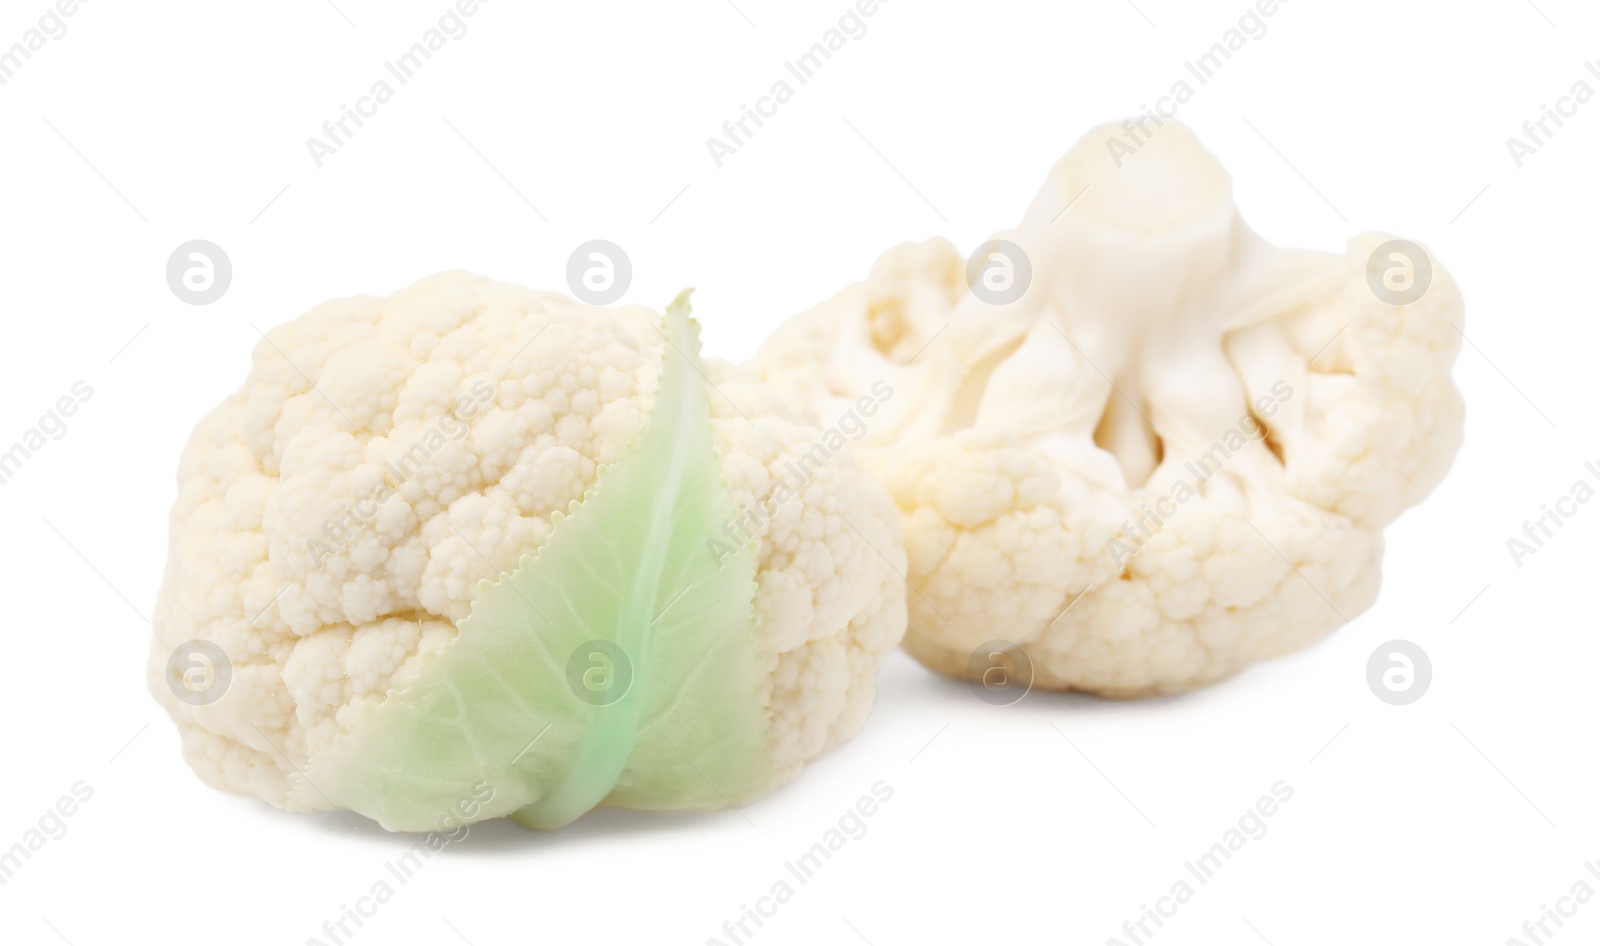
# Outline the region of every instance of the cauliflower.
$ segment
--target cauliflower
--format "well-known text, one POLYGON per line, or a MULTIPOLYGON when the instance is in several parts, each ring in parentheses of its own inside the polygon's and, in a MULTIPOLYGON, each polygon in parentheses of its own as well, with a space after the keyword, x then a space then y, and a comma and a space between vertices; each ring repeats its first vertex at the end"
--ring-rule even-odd
POLYGON ((803 406, 725 365, 700 363, 697 336, 682 299, 662 318, 639 307, 602 309, 460 273, 441 273, 390 297, 332 300, 264 337, 245 385, 201 421, 183 455, 149 662, 149 688, 181 730, 185 758, 206 783, 293 810, 353 809, 394 830, 423 830, 507 815, 536 828, 562 826, 598 804, 654 810, 737 805, 771 790, 860 727, 874 698, 873 673, 905 631, 904 550, 893 503, 846 455, 831 456, 797 481, 790 466, 823 436, 803 406))
POLYGON ((1275 248, 1248 229, 1237 211, 1226 172, 1186 129, 1172 122, 1134 152, 1111 126, 1092 131, 1059 162, 1016 230, 1000 234, 967 263, 942 239, 894 248, 878 260, 867 280, 784 325, 755 359, 763 378, 829 412, 883 380, 899 393, 856 452, 899 505, 911 566, 907 650, 936 671, 980 679, 997 636, 1023 648, 1039 686, 1123 697, 1179 691, 1217 681, 1252 663, 1304 647, 1372 605, 1378 592, 1384 527, 1441 481, 1463 439, 1463 403, 1449 376, 1460 342, 1462 304, 1456 286, 1419 246, 1375 234, 1356 237, 1342 255, 1275 248))

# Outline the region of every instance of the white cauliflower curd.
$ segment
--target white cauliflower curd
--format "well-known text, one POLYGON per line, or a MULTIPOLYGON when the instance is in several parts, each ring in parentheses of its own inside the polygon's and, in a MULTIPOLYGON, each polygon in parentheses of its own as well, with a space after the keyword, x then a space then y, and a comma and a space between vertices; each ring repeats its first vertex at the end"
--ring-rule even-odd
POLYGON ((1017 228, 986 244, 968 265, 945 240, 903 245, 882 255, 866 280, 785 324, 763 347, 756 362, 765 381, 804 394, 818 412, 831 412, 882 381, 898 392, 855 452, 888 489, 901 513, 910 564, 908 651, 938 672, 970 676, 987 670, 974 649, 998 639, 1021 646, 1031 661, 1036 686, 1125 697, 1184 690, 1225 678, 1251 663, 1302 648, 1368 608, 1378 595, 1384 528, 1442 480, 1462 440, 1463 403, 1449 376, 1461 341, 1462 305, 1456 285, 1420 246, 1373 233, 1355 238, 1342 254, 1276 248, 1247 228, 1234 203, 1229 175, 1184 127, 1169 122, 1135 151, 1112 126, 1092 131, 1059 162, 1017 228))
POLYGON ((355 809, 396 830, 429 830, 467 798, 472 820, 509 814, 538 828, 562 825, 598 804, 661 809, 721 807, 767 792, 860 727, 874 698, 874 671, 905 630, 904 550, 893 504, 845 454, 790 472, 823 435, 802 405, 722 366, 699 363, 697 337, 682 304, 663 316, 640 307, 599 308, 462 273, 441 273, 387 298, 333 300, 265 335, 243 387, 203 419, 183 455, 149 662, 149 689, 180 727, 185 758, 207 784, 292 809, 355 809), (227 676, 221 697, 196 696, 195 682, 227 676))

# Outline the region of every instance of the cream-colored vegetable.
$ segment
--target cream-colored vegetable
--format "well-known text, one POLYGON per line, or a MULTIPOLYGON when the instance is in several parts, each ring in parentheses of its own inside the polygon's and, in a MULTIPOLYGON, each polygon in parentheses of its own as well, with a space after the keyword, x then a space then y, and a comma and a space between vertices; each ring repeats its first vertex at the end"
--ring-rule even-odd
MULTIPOLYGON (((383 814, 417 802, 387 785, 352 785, 363 773, 330 774, 320 758, 391 696, 418 682, 451 646, 487 580, 513 570, 564 529, 552 516, 567 513, 626 459, 656 401, 664 364, 692 385, 708 384, 709 419, 672 409, 662 423, 706 423, 727 508, 765 511, 685 541, 714 565, 741 546, 752 559, 756 725, 775 785, 857 730, 873 702, 875 668, 904 632, 903 552, 894 510, 882 490, 845 455, 830 456, 799 483, 790 469, 824 437, 803 406, 722 365, 676 365, 695 352, 669 344, 659 315, 638 307, 603 309, 457 272, 426 279, 390 298, 334 300, 267 334, 244 386, 201 421, 183 456, 149 667, 150 690, 179 724, 185 757, 207 784, 293 808, 331 806, 329 795, 374 795, 373 816, 410 830, 427 818, 383 814), (211 643, 231 662, 231 682, 218 700, 185 700, 168 658, 191 639, 211 643)), ((528 756, 563 748, 583 733, 562 723, 586 710, 564 692, 518 693, 517 703, 555 709, 490 720, 503 740, 558 725, 528 756)), ((659 691, 645 695, 688 731, 716 735, 712 720, 699 719, 704 693, 659 691)), ((639 799, 651 773, 628 770, 618 796, 631 807, 687 806, 679 797, 639 799)), ((686 608, 664 583, 652 648, 681 644, 661 628, 686 608)), ((561 620, 565 601, 528 606, 527 634, 544 635, 537 619, 561 620)), ((502 813, 531 800, 491 784, 499 796, 474 816, 502 813)), ((471 770, 520 774, 510 751, 471 770)), ((564 595, 627 597, 635 587, 595 591, 573 581, 564 595)), ((593 584, 611 573, 568 554, 593 584)), ((680 504, 650 512, 659 523, 684 515, 680 504)), ((728 799, 714 785, 699 792, 714 805, 728 799)), ((478 734, 458 728, 448 738, 469 743, 478 734)), ((681 561, 668 561, 656 571, 684 573, 681 561)), ((558 681, 565 652, 550 657, 558 681)), ((640 676, 650 655, 631 655, 640 676)), ((672 731, 666 721, 641 741, 672 731)))
POLYGON ((1343 254, 1279 249, 1250 231, 1237 212, 1228 174, 1185 128, 1171 122, 1135 151, 1115 144, 1117 126, 1092 131, 1057 164, 1018 227, 997 236, 1022 250, 985 250, 977 292, 968 287, 966 262, 943 239, 897 247, 880 258, 868 279, 783 326, 756 359, 765 380, 804 394, 825 413, 886 378, 898 392, 891 412, 877 420, 857 455, 886 484, 901 510, 910 558, 910 651, 937 671, 964 675, 975 647, 998 638, 1025 646, 1041 686, 1128 696, 1181 690, 1224 678, 1252 662, 1299 649, 1371 606, 1378 592, 1384 527, 1438 484, 1462 441, 1463 405, 1449 375, 1460 343, 1461 301, 1454 283, 1419 247, 1372 233, 1353 239, 1343 254))

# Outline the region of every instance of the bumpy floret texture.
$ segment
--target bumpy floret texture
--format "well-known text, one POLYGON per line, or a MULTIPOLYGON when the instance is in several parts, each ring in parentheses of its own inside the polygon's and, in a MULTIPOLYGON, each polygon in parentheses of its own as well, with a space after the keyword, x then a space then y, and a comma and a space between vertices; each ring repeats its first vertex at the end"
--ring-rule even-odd
POLYGON ((1253 662, 1302 648, 1368 608, 1378 596, 1384 527, 1427 495, 1445 474, 1462 440, 1463 403, 1449 376, 1463 331, 1461 298, 1451 278, 1422 248, 1367 233, 1338 254, 1278 249, 1251 232, 1234 207, 1228 175, 1184 127, 1169 123, 1135 150, 1115 127, 1093 131, 1058 163, 1020 225, 964 260, 947 240, 901 245, 880 257, 867 280, 788 322, 756 358, 764 379, 830 411, 885 378, 898 394, 856 453, 888 488, 902 514, 910 565, 908 650, 932 668, 955 675, 981 674, 995 640, 1020 645, 1031 660, 1036 686, 1124 697, 1178 691, 1219 680, 1253 662))
MULTIPOLYGON (((461 273, 444 273, 389 297, 333 300, 270 332, 256 348, 248 381, 200 423, 181 459, 166 573, 156 608, 149 666, 150 690, 179 724, 185 758, 207 784, 287 806, 299 774, 369 709, 404 690, 450 647, 483 582, 510 571, 549 540, 556 519, 577 504, 641 434, 670 348, 658 314, 636 307, 602 309, 461 273), (230 658, 233 678, 222 700, 198 706, 174 698, 167 663, 175 648, 190 640, 214 641, 230 658)), ((903 551, 896 513, 883 491, 842 453, 816 468, 794 495, 775 500, 789 464, 822 436, 805 406, 715 362, 705 367, 717 468, 733 507, 771 509, 769 516, 746 516, 739 527, 754 545, 757 688, 769 760, 779 782, 858 729, 874 699, 873 673, 904 630, 903 551)), ((314 793, 300 792, 294 807, 319 806, 314 793)))

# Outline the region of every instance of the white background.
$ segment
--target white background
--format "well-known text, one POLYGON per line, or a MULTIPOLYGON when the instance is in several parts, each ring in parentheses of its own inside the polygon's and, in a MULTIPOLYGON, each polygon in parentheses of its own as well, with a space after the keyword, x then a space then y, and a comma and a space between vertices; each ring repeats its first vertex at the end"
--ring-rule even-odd
MULTIPOLYGON (((357 818, 292 816, 203 787, 180 759, 175 731, 145 691, 145 657, 178 455, 195 421, 241 382, 261 330, 339 294, 386 294, 439 269, 462 267, 512 282, 559 289, 572 247, 599 236, 626 247, 636 272, 627 300, 659 306, 690 284, 714 354, 743 359, 779 321, 864 276, 876 254, 899 241, 944 233, 965 251, 1016 219, 1054 159, 1088 128, 1153 103, 1247 8, 1246 0, 893 1, 719 171, 704 143, 845 12, 846 0, 689 0, 565 4, 492 2, 320 170, 304 143, 445 12, 446 0, 121 4, 92 0, 0 90, 1 442, 8 446, 80 378, 95 390, 67 430, 0 488, 6 598, 0 846, 10 846, 78 779, 95 795, 0 891, 0 938, 9 943, 303 943, 374 883, 407 842, 357 818), (196 308, 174 298, 163 271, 175 246, 199 237, 226 248, 235 279, 220 302, 196 308)), ((1600 460, 1595 411, 1599 99, 1518 170, 1504 142, 1574 84, 1600 56, 1600 12, 1579 0, 1293 0, 1180 113, 1231 170, 1245 218, 1273 242, 1341 250, 1348 234, 1378 228, 1426 243, 1464 287, 1467 339, 1456 373, 1468 403, 1467 444, 1442 487, 1393 527, 1380 602, 1321 645, 1197 694, 1131 703, 1039 694, 995 708, 897 654, 881 673, 879 704, 861 734, 780 793, 743 811, 679 817, 600 812, 555 835, 489 823, 433 860, 350 941, 360 944, 704 943, 772 884, 877 779, 894 787, 893 800, 748 943, 1106 943, 1279 779, 1295 796, 1151 941, 1158 944, 1504 943, 1577 882, 1600 852, 1594 765, 1598 503, 1586 507, 1519 569, 1505 543, 1600 460), (1382 704, 1364 682, 1368 655, 1396 637, 1418 642, 1433 658, 1432 689, 1407 708, 1382 704)), ((0 46, 18 40, 46 9, 46 0, 4 0, 0 46)), ((1600 938, 1599 899, 1555 935, 1557 944, 1600 938)))

